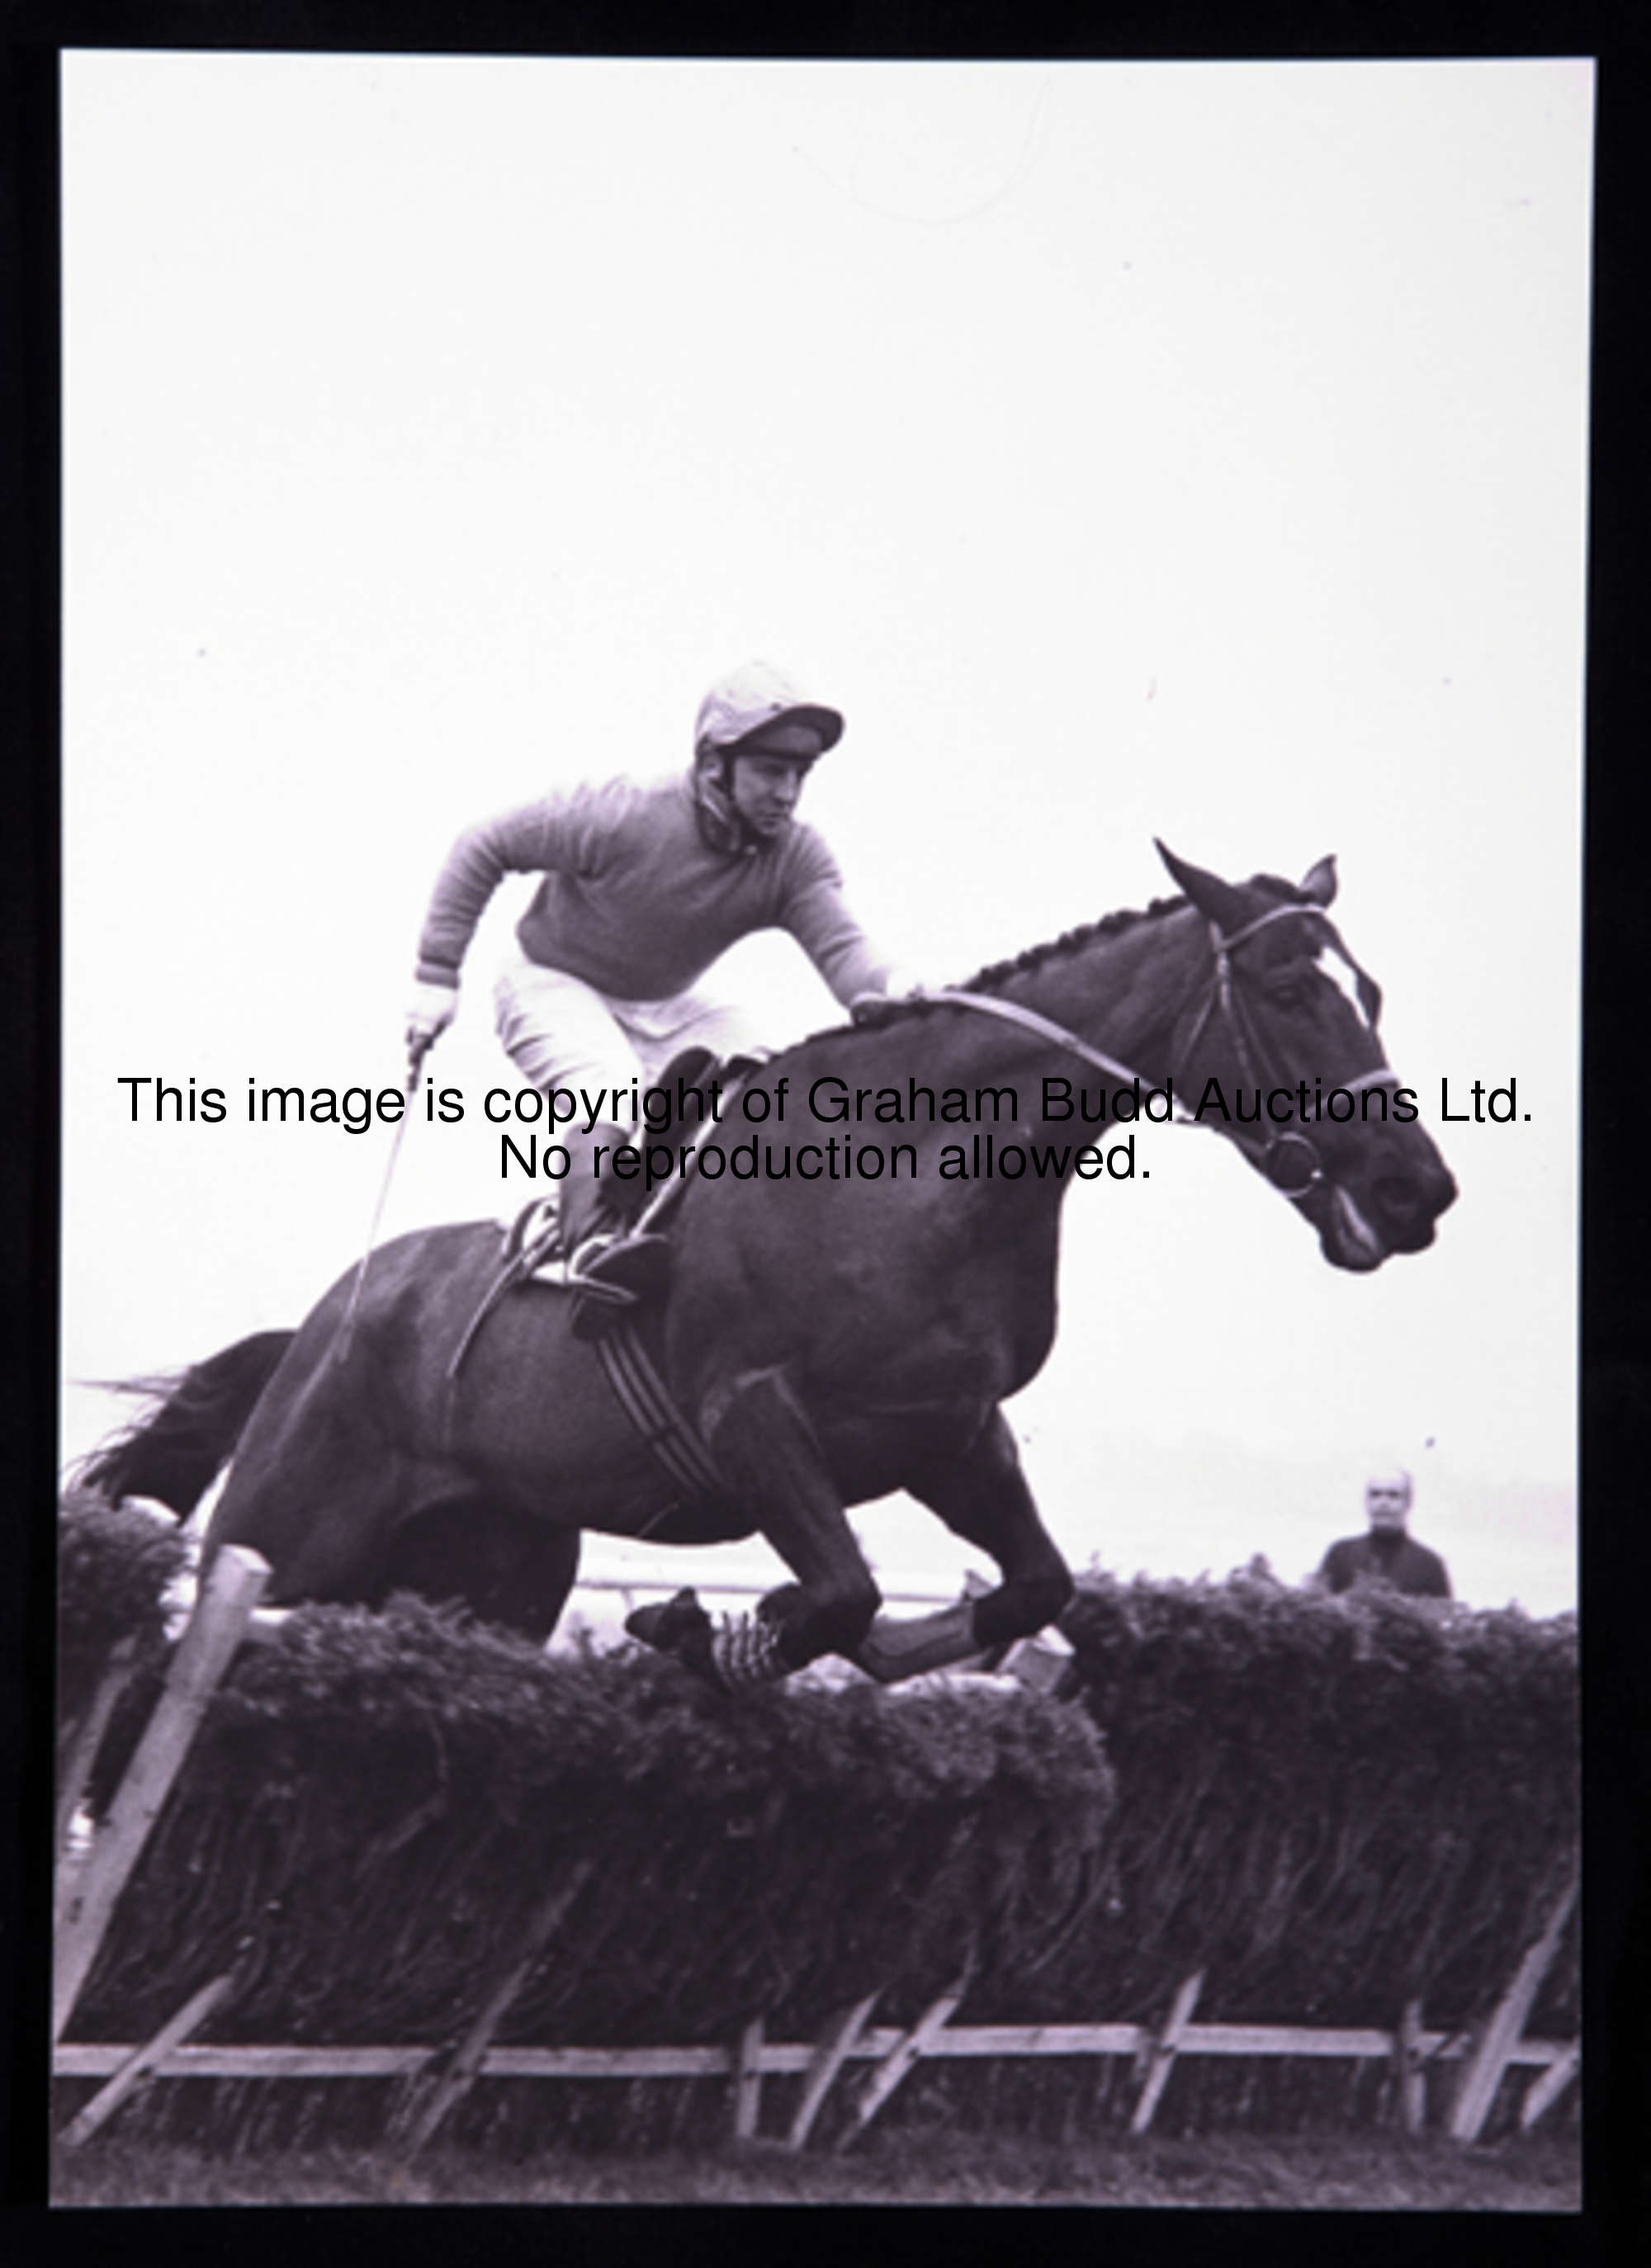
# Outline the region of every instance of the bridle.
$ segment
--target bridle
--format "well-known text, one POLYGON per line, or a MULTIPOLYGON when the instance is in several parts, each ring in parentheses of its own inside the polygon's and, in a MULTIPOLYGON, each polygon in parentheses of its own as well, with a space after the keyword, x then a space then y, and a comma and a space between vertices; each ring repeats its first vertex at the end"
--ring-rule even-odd
MULTIPOLYGON (((1323 924, 1331 947, 1353 974, 1360 1005, 1373 1035, 1379 1017, 1380 992, 1366 971, 1355 961, 1322 908, 1299 902, 1273 907, 1235 932, 1224 933, 1216 921, 1206 917, 1212 953, 1212 965, 1184 1039, 1176 1046, 1175 1032, 1189 1009, 1184 1000, 1171 1020, 1171 1066, 1168 1078, 1175 1123, 1204 1125, 1174 1093, 1175 1079, 1212 1017, 1219 1014, 1227 1027, 1243 1084, 1284 1086, 1235 976, 1231 954, 1273 922, 1286 917, 1316 919, 1323 924)), ((922 1001, 962 1006, 1013 1023, 1117 1079, 1131 1084, 1143 1076, 1038 1012, 994 995, 945 987, 918 995, 922 1001)), ((1302 1198, 1326 1179, 1317 1146, 1302 1132, 1274 1130, 1263 1139, 1226 1124, 1220 1128, 1288 1200, 1302 1198)), ((1385 1066, 1338 1083, 1339 1090, 1353 1094, 1378 1086, 1398 1086, 1397 1075, 1385 1066)), ((886 995, 862 995, 852 1009, 887 1007, 886 995)))
MULTIPOLYGON (((1224 1016, 1238 1061, 1241 1083, 1283 1086, 1249 1005, 1235 983, 1231 953, 1273 921, 1288 917, 1307 917, 1321 923, 1331 947, 1353 974, 1360 1009, 1373 1035, 1379 1018, 1380 993, 1373 980, 1353 959, 1322 908, 1297 903, 1272 908, 1235 932, 1223 935, 1216 921, 1208 922, 1214 961, 1210 979, 1190 1031, 1178 1049, 1172 1043, 1172 1057, 1183 1063, 1218 1006, 1224 1016)), ((1231 1135, 1279 1191, 1293 1201, 1304 1197, 1325 1178, 1316 1145, 1300 1131, 1271 1130, 1264 1141, 1235 1130, 1231 1135), (1303 1158, 1303 1177, 1297 1187, 1287 1158, 1292 1152, 1303 1158)), ((1397 1074, 1385 1066, 1337 1083, 1350 1096, 1379 1086, 1398 1087, 1397 1074)))

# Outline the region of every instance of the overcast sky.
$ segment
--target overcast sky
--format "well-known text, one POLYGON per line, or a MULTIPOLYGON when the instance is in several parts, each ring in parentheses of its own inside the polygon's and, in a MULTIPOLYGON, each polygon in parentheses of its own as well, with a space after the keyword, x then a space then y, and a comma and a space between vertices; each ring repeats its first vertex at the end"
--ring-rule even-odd
MULTIPOLYGON (((1079 1188, 1067 1202, 1058 1349, 1011 1412, 1046 1517, 1074 1563, 1190 1574, 1265 1553, 1293 1580, 1361 1521, 1367 1466, 1397 1458, 1417 1472, 1416 1532, 1445 1552, 1463 1595, 1548 1612, 1574 1602, 1575 1157, 1591 69, 1581 62, 1202 67, 664 64, 114 53, 64 60, 66 1030, 63 1359, 70 1382, 158 1370, 302 1314, 361 1249, 389 1137, 243 1123, 246 1083, 394 1085, 416 935, 434 873, 461 827, 559 785, 686 764, 697 700, 717 674, 760 653, 844 710, 849 729, 807 791, 867 927, 936 982, 1168 887, 1151 836, 1234 878, 1339 856, 1343 934, 1386 990, 1385 1042, 1462 1186, 1433 1250, 1353 1278, 1226 1145, 1193 1132, 1157 1137, 1149 1183, 1079 1188), (227 1124, 133 1124, 122 1074, 225 1088, 227 1124), (1519 1084, 1514 1125, 1441 1125, 1443 1079, 1519 1084)), ((467 963, 462 1012, 431 1066, 473 1100, 464 1127, 409 1129, 386 1230, 517 1209, 475 1099, 512 1074, 490 1030, 490 981, 528 886, 502 890, 467 963)), ((743 944, 718 975, 762 1005, 777 1042, 834 1020, 830 998, 788 939, 743 944)), ((855 1515, 880 1572, 951 1590, 969 1555, 927 1516, 899 1502, 855 1515)), ((71 1382, 64 1454, 82 1451, 118 1412, 71 1382)))

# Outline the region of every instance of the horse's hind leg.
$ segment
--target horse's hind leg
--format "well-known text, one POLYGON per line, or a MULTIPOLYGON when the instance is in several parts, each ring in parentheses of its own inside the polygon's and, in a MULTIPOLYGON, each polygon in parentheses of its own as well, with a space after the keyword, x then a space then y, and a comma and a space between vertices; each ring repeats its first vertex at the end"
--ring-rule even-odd
POLYGON ((473 1499, 443 1504, 416 1516, 398 1533, 390 1548, 378 1590, 380 1602, 397 1590, 407 1590, 438 1603, 452 1602, 466 1605, 482 1620, 498 1624, 541 1643, 549 1638, 576 1580, 581 1539, 579 1529, 556 1528, 473 1499))

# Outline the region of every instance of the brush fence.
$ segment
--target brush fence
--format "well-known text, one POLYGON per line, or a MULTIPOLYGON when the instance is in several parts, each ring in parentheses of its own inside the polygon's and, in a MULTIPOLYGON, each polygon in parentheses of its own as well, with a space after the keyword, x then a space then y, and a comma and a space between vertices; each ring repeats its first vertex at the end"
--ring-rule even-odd
POLYGON ((479 2134, 488 2099, 586 2102, 618 2080, 628 2102, 687 2083, 699 2125, 845 2146, 891 2103, 954 2116, 1150 2127, 1346 2115, 1442 2124, 1460 2139, 1536 2123, 1578 2073, 1574 1628, 1387 1599, 1326 1602, 1249 1576, 1218 1585, 1087 1585, 1064 1624, 1071 1656, 1023 1655, 1025 1679, 790 1688, 730 1702, 651 1656, 543 1653, 422 1604, 299 1610, 251 1646, 262 1565, 227 1551, 168 1665, 157 1603, 166 1570, 150 1522, 66 1513, 55 2070, 74 2101, 63 2139, 79 2143, 161 2079, 186 2080, 202 2132, 257 2123, 253 2101, 337 2102, 410 2152, 443 2131, 479 2134))

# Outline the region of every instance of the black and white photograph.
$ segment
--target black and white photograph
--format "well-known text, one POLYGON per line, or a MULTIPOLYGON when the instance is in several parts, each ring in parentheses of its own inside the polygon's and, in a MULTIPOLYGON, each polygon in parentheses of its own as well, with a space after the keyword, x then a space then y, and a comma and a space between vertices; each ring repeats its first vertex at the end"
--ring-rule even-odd
POLYGON ((50 2193, 55 2205, 906 2203, 1579 2213, 1582 1988, 1577 1601, 1577 1269, 1594 67, 1587 59, 957 64, 76 48, 61 57, 63 1080, 50 2193))

